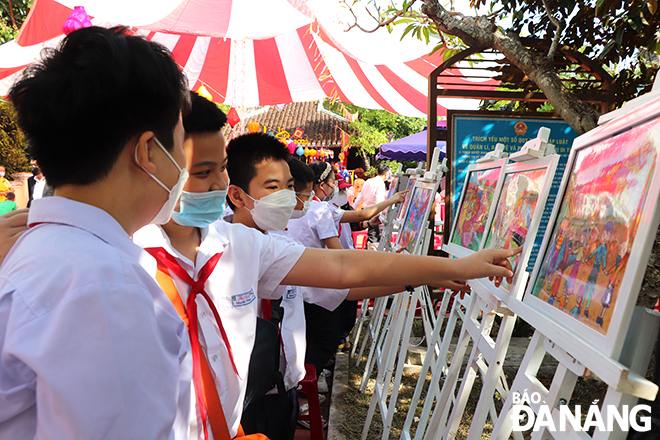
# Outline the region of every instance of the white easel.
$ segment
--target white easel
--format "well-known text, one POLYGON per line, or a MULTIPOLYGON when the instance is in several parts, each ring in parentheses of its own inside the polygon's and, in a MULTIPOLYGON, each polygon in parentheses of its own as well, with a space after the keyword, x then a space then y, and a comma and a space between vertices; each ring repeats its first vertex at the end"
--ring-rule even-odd
MULTIPOLYGON (((519 298, 528 275, 524 272, 514 282, 510 293, 503 288, 499 289, 486 280, 477 280, 471 283, 473 299, 470 303, 452 362, 439 395, 437 391, 439 378, 433 376, 414 439, 445 439, 454 438, 462 417, 477 374, 481 373, 483 380, 481 396, 473 417, 472 425, 483 427, 489 414, 493 420, 497 415, 493 399, 495 391, 504 399, 508 393, 508 385, 503 372, 503 365, 517 316, 505 307, 504 300, 511 294, 519 298), (473 347, 457 394, 454 393, 470 341, 473 347), (496 314, 502 318, 495 341, 490 335, 496 314), (435 409, 427 431, 425 426, 434 403, 435 409)), ((540 167, 546 170, 546 182, 542 190, 525 242, 529 243, 522 264, 526 265, 548 195, 558 158, 554 156, 540 159, 554 152, 554 146, 547 143, 550 129, 540 128, 538 137, 527 142, 519 152, 513 154, 510 159, 514 162, 528 162, 532 165, 524 166, 509 162, 504 168, 502 173, 526 171, 540 167)), ((420 377, 401 438, 408 439, 418 397, 425 378, 420 377)), ((495 150, 476 162, 482 163, 502 159, 504 146, 499 143, 495 150)), ((495 213, 493 208, 486 229, 490 229, 495 213)), ((484 235, 480 248, 485 245, 486 237, 484 235)))
MULTIPOLYGON (((638 398, 654 400, 659 387, 641 376, 646 372, 660 324, 660 317, 640 307, 636 307, 626 339, 625 350, 617 362, 587 344, 583 344, 564 329, 558 326, 535 332, 499 416, 494 423, 494 428, 490 438, 500 440, 508 439, 512 432, 513 393, 539 393, 544 399, 537 403, 531 402, 527 405, 538 415, 542 404, 552 408, 551 413, 555 425, 559 426, 560 405, 568 405, 578 377, 593 373, 609 386, 602 407, 603 418, 607 417, 609 405, 620 409, 624 405, 633 406, 638 398), (536 377, 540 366, 546 353, 550 354, 559 362, 550 387, 546 389, 536 377), (578 348, 569 352, 562 347, 558 341, 572 340, 572 345, 578 348), (640 334, 653 336, 646 338, 639 338, 640 334)), ((551 431, 547 429, 539 430, 532 435, 532 440, 552 439, 624 440, 628 433, 621 430, 615 422, 613 431, 605 432, 596 430, 592 437, 582 431, 577 432, 568 424, 563 432, 551 431)), ((510 307, 531 322, 544 322, 544 318, 536 311, 517 300, 511 302, 510 307)), ((468 438, 472 438, 472 426, 468 438)))
MULTIPOLYGON (((370 359, 366 366, 361 389, 366 389, 366 384, 371 373, 374 363, 378 365, 378 372, 369 410, 367 416, 362 434, 362 440, 366 438, 377 406, 379 407, 383 425, 383 439, 388 439, 397 399, 399 388, 403 374, 403 367, 410 346, 409 341, 415 315, 417 303, 421 304, 423 309, 429 310, 430 297, 426 286, 417 287, 413 292, 404 292, 397 295, 396 302, 387 318, 391 325, 386 325, 388 331, 382 333, 378 344, 372 347, 370 359), (397 367, 393 378, 393 372, 395 362, 397 367)), ((435 196, 441 175, 446 171, 445 162, 439 165, 438 161, 440 150, 435 148, 432 163, 436 165, 430 171, 425 173, 423 181, 417 181, 425 184, 432 183, 431 196, 435 196)), ((432 228, 425 228, 423 239, 417 241, 411 253, 421 255, 426 254, 433 232, 432 228)), ((430 313, 422 313, 423 320, 434 320, 424 325, 429 331, 425 337, 431 338, 430 330, 435 326, 435 316, 430 313)))
MULTIPOLYGON (((371 318, 368 325, 367 330, 361 343, 361 347, 356 362, 356 366, 359 365, 365 348, 371 340, 371 345, 378 339, 387 302, 392 296, 374 299, 374 305, 371 310, 371 318)), ((396 225, 396 219, 404 204, 396 204, 388 210, 385 222, 386 226, 379 245, 379 251, 391 251, 391 240, 392 234, 396 225)), ((355 357, 356 350, 359 342, 363 326, 366 320, 369 309, 369 300, 365 299, 362 304, 356 325, 353 347, 351 353, 351 357, 355 357)), ((405 174, 399 173, 396 192, 403 190, 407 186, 408 179, 403 179, 404 175, 409 177, 418 172, 418 168, 407 170, 405 174)))
POLYGON ((432 378, 428 385, 425 401, 430 403, 424 405, 417 427, 417 432, 423 432, 426 426, 434 402, 440 393, 439 380, 443 379, 448 372, 447 357, 453 333, 459 319, 464 322, 466 318, 467 311, 471 309, 474 296, 466 293, 462 298, 457 295, 454 300, 444 334, 440 335, 441 330, 446 311, 452 294, 450 290, 445 290, 440 310, 432 336, 428 345, 427 351, 417 384, 412 397, 409 411, 402 429, 401 439, 410 440, 411 436, 410 431, 414 421, 417 406, 426 383, 426 377, 430 369, 432 378))
MULTIPOLYGON (((362 342, 358 356, 356 360, 356 366, 358 366, 363 355, 365 347, 371 342, 369 346, 369 352, 362 380, 359 389, 361 393, 365 392, 368 380, 373 370, 374 363, 376 360, 380 361, 380 353, 386 337, 381 333, 382 323, 387 307, 388 301, 394 297, 392 296, 375 299, 371 318, 368 325, 368 330, 362 342)), ((439 183, 439 175, 447 171, 445 158, 442 163, 438 164, 440 150, 436 148, 433 155, 432 160, 436 165, 433 170, 424 174, 430 181, 435 177, 439 183)), ((409 179, 421 175, 422 164, 421 161, 416 169, 408 169, 406 174, 410 173, 409 179)), ((421 242, 423 243, 420 249, 426 252, 430 238, 426 229, 421 242)), ((431 317, 427 314, 423 314, 424 326, 428 338, 430 338, 430 329, 433 327, 425 321, 431 317)), ((396 217, 392 222, 393 227, 400 228, 401 224, 396 217)), ((390 328, 392 318, 388 315, 384 328, 390 328)), ((430 300, 430 295, 426 290, 422 298, 430 300)), ((384 249, 383 239, 378 250, 384 249)), ((356 346, 354 346, 351 356, 354 356, 356 346)), ((399 190, 404 190, 404 186, 400 186, 399 190)), ((406 187, 408 189, 408 181, 405 181, 406 187)), ((366 318, 366 309, 364 309, 364 314, 366 318)), ((390 246, 389 251, 394 251, 390 246)), ((411 193, 408 197, 412 197, 411 193)))
MULTIPOLYGON (((369 352, 367 360, 367 364, 360 387, 360 392, 364 393, 366 389, 366 383, 372 372, 374 363, 374 354, 379 360, 380 356, 380 349, 384 341, 384 336, 381 337, 381 331, 385 312, 388 302, 395 297, 391 296, 378 298, 375 299, 371 318, 368 324, 368 329, 362 341, 359 353, 356 360, 356 367, 360 364, 365 348, 369 345, 369 352)), ((383 238, 379 245, 379 251, 392 251, 391 238, 393 232, 400 229, 401 223, 398 219, 401 210, 407 208, 407 204, 396 206, 397 210, 396 214, 393 214, 392 221, 389 225, 391 229, 386 232, 384 241, 383 238)), ((397 191, 402 191, 408 188, 409 179, 416 178, 422 175, 423 163, 419 162, 417 168, 406 170, 407 180, 399 179, 397 191)), ((363 301, 363 306, 360 312, 354 346, 351 353, 351 357, 354 357, 362 327, 364 323, 368 309, 363 301)), ((439 148, 434 151, 433 161, 439 157, 439 148)), ((446 169, 446 158, 440 166, 443 173, 446 169)), ((389 328, 390 316, 384 327, 389 328)), ((427 250, 427 244, 421 248, 427 250)), ((427 291, 425 297, 429 296, 427 291)), ((428 329, 427 324, 424 329, 428 329)), ((424 240, 428 239, 425 235, 424 240)))

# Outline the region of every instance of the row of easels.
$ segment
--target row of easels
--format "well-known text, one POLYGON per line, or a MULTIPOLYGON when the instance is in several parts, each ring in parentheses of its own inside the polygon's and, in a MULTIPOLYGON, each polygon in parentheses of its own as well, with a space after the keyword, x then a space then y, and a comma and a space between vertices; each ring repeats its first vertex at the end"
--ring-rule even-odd
MULTIPOLYGON (((366 327, 356 362, 359 366, 363 354, 368 350, 367 359, 359 391, 364 392, 375 368, 376 374, 374 389, 362 436, 366 438, 377 407, 380 412, 384 438, 389 434, 396 406, 399 389, 403 375, 403 367, 408 354, 410 337, 416 312, 420 309, 427 340, 433 338, 432 333, 442 325, 436 318, 427 286, 422 286, 410 291, 402 292, 389 298, 379 298, 375 300, 370 319, 366 321, 366 301, 364 302, 356 328, 355 342, 352 354, 354 356, 363 328, 366 327)), ((429 197, 420 230, 415 233, 416 237, 412 246, 405 251, 411 254, 422 255, 426 254, 432 238, 433 228, 427 227, 428 218, 440 180, 446 170, 445 162, 438 161, 440 151, 436 148, 432 161, 434 165, 430 171, 424 172, 420 166, 397 176, 398 191, 409 189, 408 200, 412 200, 415 191, 425 192, 429 197)), ((385 230, 381 240, 379 251, 394 252, 400 251, 401 236, 392 246, 392 233, 403 234, 406 230, 408 205, 388 210, 385 222, 385 230)), ((445 301, 444 310, 448 307, 445 301)))
MULTIPOLYGON (((527 430, 533 440, 560 439, 625 439, 628 433, 617 423, 607 423, 634 406, 638 398, 653 400, 659 388, 644 378, 660 323, 659 317, 644 309, 636 308, 620 355, 614 358, 566 328, 553 322, 542 312, 522 300, 529 274, 521 269, 509 289, 497 288, 486 278, 469 283, 473 292, 461 300, 455 298, 449 320, 463 320, 453 358, 448 362, 445 349, 452 334, 446 332, 442 338, 437 327, 434 331, 427 357, 418 381, 400 439, 412 439, 423 439, 455 439, 465 412, 468 399, 473 392, 475 379, 480 376, 482 384, 476 409, 470 410, 472 418, 467 436, 468 440, 480 439, 489 434, 485 428, 489 419, 493 426, 490 439, 523 439, 523 432, 527 430), (588 436, 581 423, 562 423, 563 414, 572 409, 571 400, 578 377, 596 376, 608 386, 598 414, 605 428, 588 436), (514 325, 518 317, 536 329, 513 381, 508 380, 503 371, 514 325), (546 354, 558 361, 550 386, 545 387, 537 377, 546 354), (534 419, 524 430, 518 417, 522 412, 527 414, 527 421, 534 419), (417 407, 424 389, 426 396, 420 415, 417 407), (492 331, 495 316, 500 316, 498 331, 492 331), (434 350, 436 341, 442 341, 440 350, 434 350), (426 380, 427 372, 431 372, 431 380, 426 380)), ((542 131, 539 138, 532 140, 514 157, 506 158, 501 147, 480 161, 481 165, 505 159, 518 162, 539 161, 552 152, 547 133, 542 131)), ((532 243, 538 227, 538 220, 532 220, 525 243, 532 243)), ((465 256, 467 251, 451 244, 445 248, 453 256, 465 256)), ((547 191, 535 210, 542 211, 547 197, 547 191)), ((525 250, 520 268, 526 267, 529 250, 525 250)), ((590 426, 599 426, 597 420, 590 426)), ((484 246, 485 236, 479 248, 484 246)))

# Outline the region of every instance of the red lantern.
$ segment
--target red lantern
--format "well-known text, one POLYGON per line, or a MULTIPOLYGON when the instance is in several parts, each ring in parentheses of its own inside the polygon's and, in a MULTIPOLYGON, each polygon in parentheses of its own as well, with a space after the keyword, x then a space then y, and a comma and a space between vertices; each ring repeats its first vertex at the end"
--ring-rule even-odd
POLYGON ((241 119, 240 118, 235 108, 231 107, 227 115, 227 121, 232 128, 239 123, 241 119))
POLYGON ((296 151, 297 147, 297 145, 292 141, 288 143, 287 147, 291 154, 292 154, 296 151))

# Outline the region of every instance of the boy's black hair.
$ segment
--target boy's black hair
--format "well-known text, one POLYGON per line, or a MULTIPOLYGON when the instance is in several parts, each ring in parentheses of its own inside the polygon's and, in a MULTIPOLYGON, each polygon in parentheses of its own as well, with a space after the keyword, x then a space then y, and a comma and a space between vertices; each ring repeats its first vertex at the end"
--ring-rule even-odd
POLYGON ((315 185, 319 184, 323 182, 327 182, 331 173, 335 173, 334 172, 331 167, 329 172, 327 172, 328 167, 331 166, 330 164, 322 161, 316 161, 309 164, 309 168, 313 171, 314 175, 314 183, 315 185))
MULTIPOLYGON (((266 160, 288 160, 290 153, 280 140, 270 134, 260 133, 250 133, 239 136, 233 139, 228 143, 227 150, 227 170, 231 184, 237 186, 247 193, 249 190, 249 185, 251 181, 256 175, 256 166, 266 160)), ((236 207, 227 199, 229 205, 233 210, 236 207)))
POLYGON ((294 179, 294 188, 296 192, 305 192, 308 183, 315 181, 315 177, 314 173, 308 165, 304 163, 300 160, 292 156, 291 156, 288 161, 289 166, 291 174, 294 179))
POLYGON ((390 169, 389 165, 388 165, 385 163, 380 163, 377 168, 377 174, 379 175, 383 175, 387 173, 390 169))
POLYGON ((12 192, 8 192, 5 196, 7 200, 13 201, 14 199, 15 201, 15 194, 12 192))
POLYGON ((43 60, 26 68, 20 79, 8 93, 17 113, 19 125, 27 137, 31 157, 36 159, 51 187, 56 188, 64 184, 87 185, 107 177, 130 138, 147 131, 153 131, 165 148, 171 150, 174 144, 173 133, 181 111, 187 112, 189 97, 186 79, 164 46, 134 35, 125 27, 104 28, 93 26, 74 31, 65 38, 57 49, 43 50, 43 60))
POLYGON ((191 109, 189 113, 183 117, 183 123, 186 137, 196 133, 201 133, 216 132, 222 129, 227 122, 227 116, 216 104, 201 96, 197 92, 190 91, 191 109))

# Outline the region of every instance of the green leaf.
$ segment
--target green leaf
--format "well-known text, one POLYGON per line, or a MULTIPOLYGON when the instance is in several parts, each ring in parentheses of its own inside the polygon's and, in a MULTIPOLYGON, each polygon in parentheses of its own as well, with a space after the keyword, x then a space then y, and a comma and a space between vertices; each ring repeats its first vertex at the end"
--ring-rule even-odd
MULTIPOLYGON (((432 50, 429 55, 431 56, 441 49, 443 49, 445 46, 441 43, 439 44, 437 44, 432 50)), ((443 63, 445 60, 445 56, 443 53, 443 63)))
POLYGON ((401 39, 402 41, 403 39, 410 31, 414 30, 414 25, 408 25, 402 34, 401 39))
POLYGON ((443 54, 442 61, 443 59, 443 63, 447 61, 460 52, 460 50, 452 49, 447 49, 443 54))

